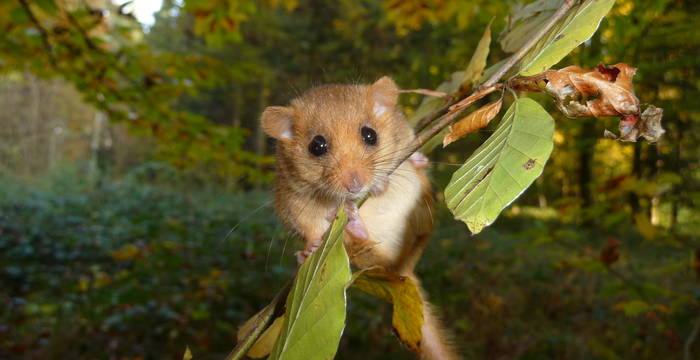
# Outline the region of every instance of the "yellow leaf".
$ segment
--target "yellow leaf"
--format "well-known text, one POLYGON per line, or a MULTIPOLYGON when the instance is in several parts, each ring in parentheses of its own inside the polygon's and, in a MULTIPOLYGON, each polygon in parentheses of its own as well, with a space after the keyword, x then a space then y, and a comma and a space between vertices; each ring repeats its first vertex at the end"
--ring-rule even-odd
POLYGON ((271 351, 274 344, 279 336, 282 326, 284 322, 284 316, 279 316, 281 317, 276 318, 272 324, 267 328, 250 349, 246 355, 252 358, 261 358, 267 356, 271 351))
POLYGON ((652 225, 648 217, 642 214, 635 214, 635 220, 636 224, 639 231, 646 240, 653 239, 656 235, 657 231, 653 224, 652 225))
POLYGON ((191 351, 188 346, 187 346, 185 351, 183 355, 183 360, 192 360, 193 357, 191 351))
POLYGON ((239 342, 244 339, 246 335, 252 331, 252 327, 258 322, 260 315, 267 311, 270 305, 268 305, 262 309, 257 313, 240 326, 237 333, 237 339, 239 342))
POLYGON ((443 147, 455 141, 488 125, 489 122, 497 115, 501 108, 502 101, 498 99, 498 101, 484 106, 471 113, 449 128, 450 130, 443 139, 443 147))
POLYGON ((364 291, 387 301, 393 303, 392 325, 402 342, 408 346, 412 351, 418 351, 422 337, 421 330, 423 323, 423 301, 416 285, 411 278, 387 272, 380 269, 371 269, 362 272, 355 280, 353 285, 364 291))

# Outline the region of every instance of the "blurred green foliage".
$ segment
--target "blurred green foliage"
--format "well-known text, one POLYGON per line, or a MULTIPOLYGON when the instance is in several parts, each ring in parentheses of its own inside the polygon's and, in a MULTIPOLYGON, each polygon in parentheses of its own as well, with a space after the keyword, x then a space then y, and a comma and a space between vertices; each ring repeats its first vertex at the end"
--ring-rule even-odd
MULTIPOLYGON (((269 301, 295 269, 292 250, 297 244, 283 231, 269 208, 269 194, 224 195, 214 190, 186 191, 166 183, 174 179, 153 163, 134 171, 124 180, 94 190, 75 184, 73 171, 32 186, 4 177, 0 192, 0 280, 3 290, 0 320, 0 356, 4 358, 177 358, 188 344, 197 359, 220 359, 233 345, 237 326, 269 301)), ((696 319, 691 315, 700 297, 694 274, 687 266, 690 255, 677 238, 665 235, 646 240, 633 225, 582 229, 575 223, 563 221, 553 212, 527 207, 507 211, 497 225, 474 238, 465 234, 464 224, 454 221, 444 207, 438 214, 438 229, 418 269, 428 293, 454 332, 454 341, 468 358, 619 358, 652 359, 681 357, 684 340, 696 319), (619 260, 608 267, 600 261, 600 253, 611 236, 621 240, 619 260)), ((348 325, 337 357, 341 359, 412 358, 391 333, 389 304, 355 290, 350 290, 348 325)))

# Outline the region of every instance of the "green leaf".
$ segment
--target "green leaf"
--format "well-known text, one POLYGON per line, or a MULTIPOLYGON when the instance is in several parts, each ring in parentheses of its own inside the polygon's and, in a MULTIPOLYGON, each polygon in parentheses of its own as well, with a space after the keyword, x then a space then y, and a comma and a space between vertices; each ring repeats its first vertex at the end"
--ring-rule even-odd
POLYGON ((421 329, 423 324, 423 302, 418 289, 415 283, 411 278, 388 272, 378 269, 370 269, 359 274, 353 283, 353 285, 366 292, 383 299, 393 304, 392 325, 402 342, 412 350, 418 352, 422 337, 421 329))
POLYGON ((471 156, 454 174, 445 191, 447 205, 457 219, 464 221, 473 233, 478 233, 495 220, 502 210, 523 193, 542 172, 543 168, 551 153, 553 146, 554 119, 536 102, 528 98, 522 98, 515 101, 507 111, 497 129, 471 156))
POLYGON ((286 303, 286 314, 280 335, 272 350, 271 359, 298 359, 302 360, 323 359, 331 359, 335 355, 345 323, 346 313, 346 302, 345 295, 346 285, 351 277, 349 261, 343 242, 344 228, 347 222, 343 206, 338 210, 338 217, 332 225, 329 236, 322 246, 308 258, 300 267, 286 303))
POLYGON ((587 0, 571 10, 571 14, 564 23, 553 31, 536 46, 534 51, 525 56, 522 61, 519 75, 524 76, 530 76, 538 74, 548 69, 557 63, 583 42, 587 41, 595 32, 603 18, 610 11, 616 0, 587 0))
POLYGON ((547 19, 561 6, 562 0, 539 0, 514 10, 508 25, 499 36, 499 41, 503 50, 510 53, 514 52, 521 48, 534 34, 547 19))
POLYGON ((465 71, 465 76, 462 82, 462 85, 467 84, 472 84, 479 79, 486 65, 491 39, 491 30, 490 30, 493 19, 492 19, 487 26, 465 71))

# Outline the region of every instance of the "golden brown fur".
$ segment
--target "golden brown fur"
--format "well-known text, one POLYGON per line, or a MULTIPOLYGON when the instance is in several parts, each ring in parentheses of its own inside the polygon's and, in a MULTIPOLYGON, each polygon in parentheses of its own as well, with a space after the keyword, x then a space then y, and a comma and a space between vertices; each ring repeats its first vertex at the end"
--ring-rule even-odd
MULTIPOLYGON (((370 85, 329 85, 313 88, 291 102, 290 107, 270 107, 263 113, 262 122, 267 133, 278 139, 277 162, 277 176, 275 186, 276 210, 282 220, 306 240, 308 250, 316 242, 320 241, 331 223, 333 211, 344 201, 361 197, 369 191, 373 194, 358 211, 369 235, 364 241, 346 231, 345 243, 353 265, 362 268, 378 265, 398 274, 412 278, 419 287, 420 283, 413 270, 433 230, 432 201, 430 183, 423 170, 406 161, 399 166, 393 174, 389 174, 414 138, 413 131, 403 115, 396 107, 398 89, 392 80, 385 77, 370 85), (309 152, 309 144, 316 135, 322 135, 328 141, 328 153, 322 156, 315 156, 309 152), (370 127, 376 131, 378 141, 373 147, 364 143, 360 133, 361 127, 370 127), (361 192, 352 192, 347 185, 349 176, 363 185, 361 192)), ((445 339, 444 332, 426 300, 421 357, 427 359, 453 359, 457 357, 445 339)))

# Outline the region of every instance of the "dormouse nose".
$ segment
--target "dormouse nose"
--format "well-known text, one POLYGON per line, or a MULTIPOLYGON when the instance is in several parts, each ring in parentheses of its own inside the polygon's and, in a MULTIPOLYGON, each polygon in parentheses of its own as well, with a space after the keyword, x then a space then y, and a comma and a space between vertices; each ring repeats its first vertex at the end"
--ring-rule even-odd
POLYGON ((346 188, 348 192, 355 194, 360 192, 364 187, 366 181, 360 172, 355 169, 353 169, 346 172, 345 173, 342 178, 342 185, 346 188))

